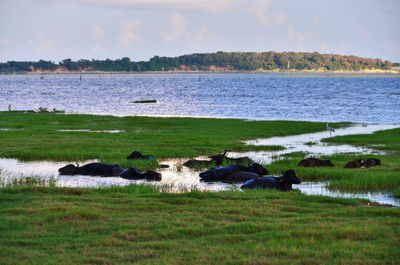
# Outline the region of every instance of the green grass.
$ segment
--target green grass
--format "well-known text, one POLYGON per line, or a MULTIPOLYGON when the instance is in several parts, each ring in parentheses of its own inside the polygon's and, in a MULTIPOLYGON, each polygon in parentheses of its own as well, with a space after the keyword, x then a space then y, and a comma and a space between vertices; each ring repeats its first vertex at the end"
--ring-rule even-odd
MULTIPOLYGON (((400 208, 379 207, 364 200, 309 196, 296 192, 280 192, 269 190, 210 192, 193 191, 180 194, 160 193, 156 187, 138 185, 94 189, 84 188, 59 188, 52 185, 42 186, 40 181, 33 177, 0 189, 0 254, 1 264, 269 264, 400 264, 400 208)), ((289 135, 325 130, 325 123, 278 121, 253 121, 214 119, 127 117, 121 118, 108 116, 70 115, 47 113, 0 112, 0 128, 24 129, 22 130, 0 131, 0 156, 28 159, 69 160, 73 161, 96 158, 103 162, 143 168, 155 168, 158 162, 145 161, 133 162, 124 158, 134 150, 155 155, 157 159, 172 157, 190 157, 215 154, 224 150, 259 150, 283 148, 266 146, 260 147, 243 145, 243 140, 282 135, 289 135), (114 134, 93 132, 61 132, 56 129, 120 130, 124 132, 114 134)), ((330 180, 332 186, 347 189, 388 189, 399 195, 399 132, 390 130, 376 135, 351 136, 347 138, 336 137, 328 140, 368 146, 374 145, 392 153, 376 157, 382 160, 382 166, 366 169, 343 169, 345 162, 365 156, 338 155, 327 157, 337 166, 333 168, 301 168, 296 165, 306 154, 301 152, 289 154, 267 168, 275 174, 292 167, 303 180, 330 180)), ((336 128, 348 124, 331 124, 336 128)))
POLYGON ((20 186, 0 189, 0 256, 3 264, 124 264, 128 263, 145 264, 353 264, 398 264, 400 260, 399 242, 400 228, 400 208, 367 207, 367 201, 314 196, 306 196, 298 192, 256 191, 241 192, 231 191, 214 193, 204 192, 193 192, 181 194, 168 194, 156 192, 153 188, 145 186, 135 186, 92 189, 20 186))
MULTIPOLYGON (((383 190, 393 192, 400 187, 400 129, 390 129, 392 130, 379 131, 373 134, 341 136, 337 137, 327 138, 322 141, 326 142, 340 144, 350 144, 384 151, 388 153, 384 155, 365 155, 343 154, 321 157, 321 158, 331 160, 335 167, 309 168, 297 167, 298 162, 305 157, 306 153, 293 153, 288 155, 283 159, 279 160, 268 166, 269 171, 278 174, 283 169, 291 168, 295 170, 296 174, 304 180, 330 180, 330 188, 349 191, 376 191, 383 190), (383 165, 364 169, 344 169, 344 165, 348 162, 357 159, 366 159, 372 157, 381 159, 383 165)), ((393 194, 400 198, 399 192, 393 194)))
MULTIPOLYGON (((124 158, 136 149, 146 154, 152 154, 158 159, 178 157, 194 157, 203 155, 210 156, 228 150, 242 151, 247 150, 275 150, 284 148, 273 146, 247 146, 241 141, 264 137, 290 135, 324 130, 324 123, 289 121, 249 121, 234 119, 171 118, 137 117, 122 117, 83 115, 70 115, 47 113, 0 112, 0 128, 24 129, 22 130, 0 131, 0 156, 24 159, 39 159, 76 161, 96 158, 103 162, 115 162, 123 166, 132 166, 154 168, 155 165, 150 162, 139 165, 124 158), (56 131, 60 129, 88 129, 93 131, 110 130, 120 130, 122 133, 56 131)), ((334 124, 339 127, 345 124, 334 124)))

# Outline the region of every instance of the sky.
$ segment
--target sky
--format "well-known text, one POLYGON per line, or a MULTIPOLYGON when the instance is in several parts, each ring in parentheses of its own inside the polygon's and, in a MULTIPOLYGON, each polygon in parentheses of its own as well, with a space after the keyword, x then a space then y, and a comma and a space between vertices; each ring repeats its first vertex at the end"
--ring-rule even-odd
POLYGON ((132 61, 147 60, 154 56, 177 56, 186 54, 223 51, 236 52, 290 51, 299 52, 316 52, 332 54, 353 55, 400 62, 400 0, 231 0, 0 0, 0 63, 11 60, 24 61, 50 60, 56 62, 69 58, 73 60, 84 59, 116 59, 128 56, 132 61))

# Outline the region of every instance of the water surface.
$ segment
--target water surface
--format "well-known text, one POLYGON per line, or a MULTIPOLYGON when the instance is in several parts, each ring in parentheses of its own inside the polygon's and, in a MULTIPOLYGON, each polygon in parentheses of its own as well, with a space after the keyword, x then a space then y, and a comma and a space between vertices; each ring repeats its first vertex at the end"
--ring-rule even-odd
POLYGON ((10 103, 15 110, 32 110, 41 107, 54 108, 72 113, 81 113, 123 115, 178 116, 237 118, 269 120, 283 119, 288 120, 329 121, 345 121, 369 123, 400 123, 400 77, 392 75, 340 75, 299 75, 291 76, 276 74, 202 74, 200 79, 198 74, 127 74, 123 75, 111 74, 86 74, 81 81, 78 75, 46 75, 44 81, 37 75, 0 75, 0 110, 7 110, 10 103), (140 104, 130 103, 135 100, 154 100, 158 103, 140 104))

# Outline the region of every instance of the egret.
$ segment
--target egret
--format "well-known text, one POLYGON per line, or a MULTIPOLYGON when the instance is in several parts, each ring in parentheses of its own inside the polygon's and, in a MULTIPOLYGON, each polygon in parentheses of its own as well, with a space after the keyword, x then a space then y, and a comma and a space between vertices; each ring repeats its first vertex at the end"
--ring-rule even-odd
POLYGON ((326 128, 330 133, 330 137, 331 135, 331 133, 336 131, 331 127, 328 125, 328 121, 326 124, 326 128))

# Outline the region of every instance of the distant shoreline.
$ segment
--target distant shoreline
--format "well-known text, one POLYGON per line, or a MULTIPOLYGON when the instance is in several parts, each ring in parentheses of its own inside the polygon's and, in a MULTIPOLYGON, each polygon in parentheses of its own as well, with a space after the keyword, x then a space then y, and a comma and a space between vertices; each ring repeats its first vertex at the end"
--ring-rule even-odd
POLYGON ((38 72, 40 71, 30 72, 1 73, 1 75, 49 75, 66 74, 64 75, 73 74, 82 74, 80 75, 89 74, 264 74, 328 74, 400 74, 400 70, 379 70, 379 69, 359 71, 353 71, 349 70, 343 71, 332 71, 310 70, 308 71, 291 69, 289 70, 267 70, 245 71, 234 70, 228 71, 203 71, 199 70, 181 71, 116 71, 46 71, 38 72))

